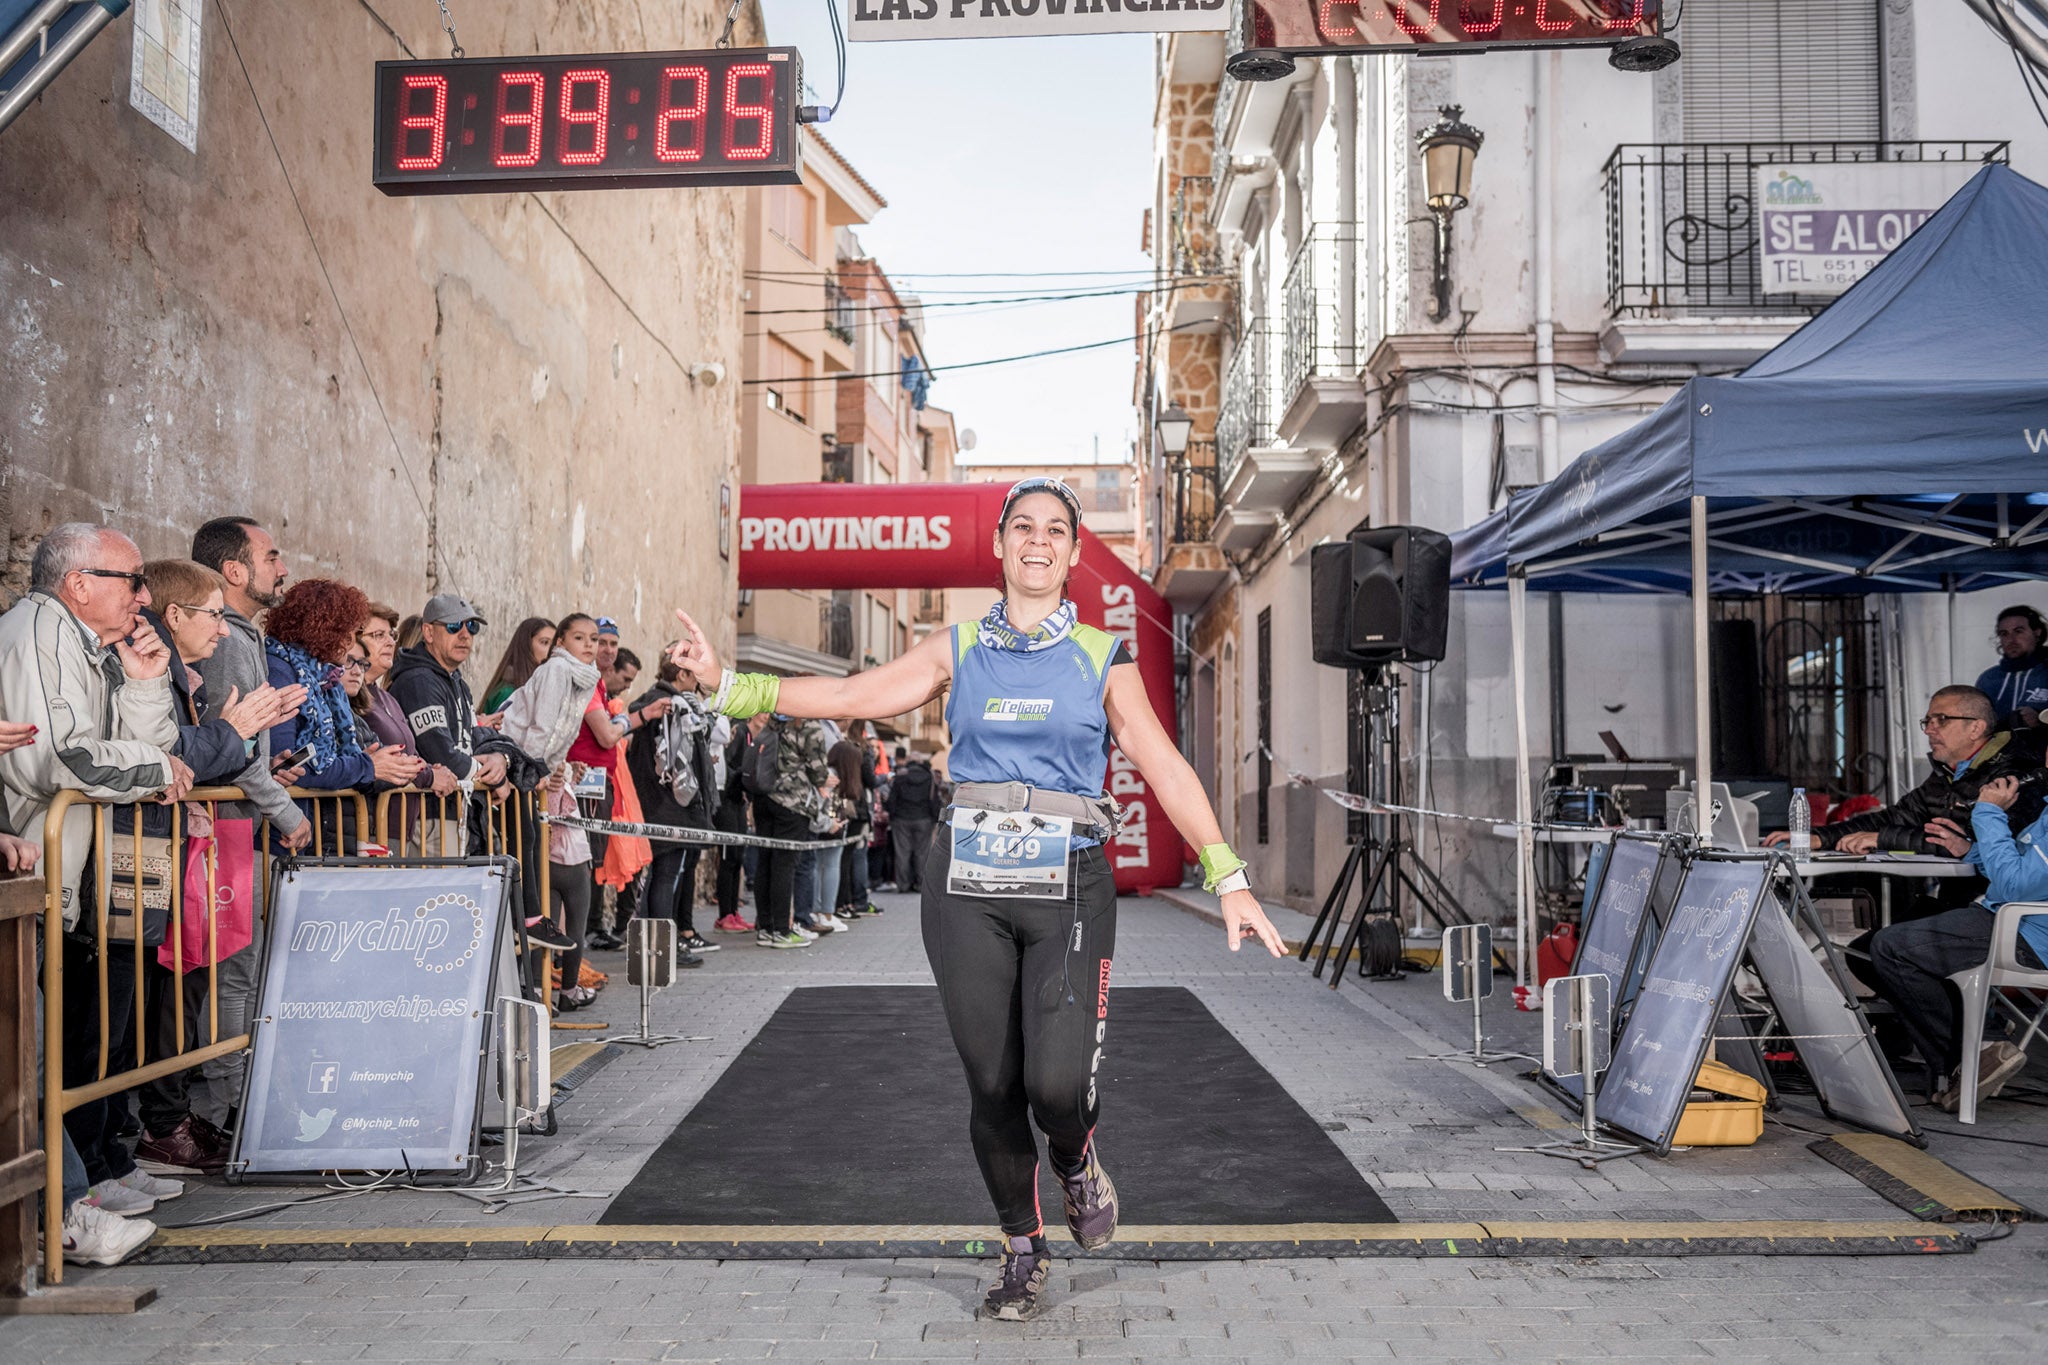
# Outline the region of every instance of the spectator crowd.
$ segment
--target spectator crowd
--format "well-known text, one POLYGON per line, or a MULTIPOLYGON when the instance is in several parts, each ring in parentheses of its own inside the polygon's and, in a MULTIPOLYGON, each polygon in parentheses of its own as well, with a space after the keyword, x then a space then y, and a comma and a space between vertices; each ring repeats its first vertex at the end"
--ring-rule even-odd
MULTIPOLYGON (((512 851, 521 855, 526 985, 560 1012, 588 1006, 606 978, 584 961, 586 948, 617 949, 636 915, 673 921, 682 967, 699 967, 722 946, 696 926, 699 874, 712 889, 712 932, 772 950, 802 950, 878 912, 869 889, 914 889, 946 792, 926 761, 885 750, 870 725, 764 716, 738 724, 711 713, 665 647, 651 682, 613 617, 576 612, 520 621, 475 700, 466 672, 491 623, 460 594, 438 593, 409 615, 333 578, 293 579, 286 549, 255 519, 230 515, 199 527, 187 558, 149 560, 117 529, 76 522, 49 530, 34 555, 28 592, 0 617, 0 868, 23 873, 58 859, 61 884, 64 978, 63 1083, 75 1087, 97 1079, 103 1043, 115 1071, 134 1064, 138 1017, 151 1063, 248 1031, 263 944, 262 916, 218 910, 214 930, 170 944, 170 882, 215 897, 207 878, 247 878, 258 851, 446 857, 512 851), (552 815, 768 837, 777 845, 707 847, 538 821, 536 807, 552 815), (114 806, 99 849, 92 806, 72 804, 53 831, 46 817, 62 792, 114 806), (99 953, 131 962, 138 934, 145 952, 140 995, 131 970, 99 971, 99 953), (233 801, 188 801, 195 788, 239 788, 233 801)), ((245 1058, 236 1051, 67 1112, 62 1156, 65 1259, 114 1265, 150 1240, 154 1205, 183 1193, 181 1177, 222 1171, 237 1127, 245 1058)))

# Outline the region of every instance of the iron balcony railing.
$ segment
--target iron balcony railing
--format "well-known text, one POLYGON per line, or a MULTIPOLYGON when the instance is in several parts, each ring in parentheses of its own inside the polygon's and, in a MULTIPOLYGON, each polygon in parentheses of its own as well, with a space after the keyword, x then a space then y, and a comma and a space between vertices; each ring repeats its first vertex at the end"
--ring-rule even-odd
POLYGON ((827 312, 825 328, 829 335, 850 346, 854 343, 856 314, 853 299, 833 280, 828 279, 825 284, 827 312))
POLYGON ((1217 443, 1214 437, 1191 438, 1185 453, 1169 460, 1167 490, 1170 501, 1168 521, 1172 529, 1171 542, 1178 544, 1201 544, 1209 540, 1214 521, 1217 493, 1217 443))
POLYGON ((1170 267, 1173 277, 1178 281, 1221 276, 1225 268, 1224 255, 1216 232, 1209 220, 1215 182, 1213 176, 1185 176, 1175 190, 1169 227, 1170 267))
POLYGON ((1350 223, 1314 224, 1296 251, 1284 282, 1281 394, 1290 401, 1308 379, 1317 376, 1356 377, 1360 368, 1354 322, 1357 310, 1344 307, 1347 283, 1355 298, 1356 282, 1343 280, 1343 254, 1359 250, 1358 226, 1350 223))
POLYGON ((1263 318, 1253 318, 1240 337, 1225 376, 1215 438, 1219 477, 1227 485, 1247 449, 1275 441, 1274 425, 1282 408, 1276 391, 1278 336, 1263 318))
POLYGON ((1765 294, 1759 260, 1756 170, 1762 166, 1859 162, 2008 162, 2009 143, 1989 141, 1869 142, 1859 141, 1620 145, 1613 152, 1603 170, 1607 230, 1609 310, 1612 315, 1662 316, 1812 314, 1829 304, 1833 295, 1765 294))

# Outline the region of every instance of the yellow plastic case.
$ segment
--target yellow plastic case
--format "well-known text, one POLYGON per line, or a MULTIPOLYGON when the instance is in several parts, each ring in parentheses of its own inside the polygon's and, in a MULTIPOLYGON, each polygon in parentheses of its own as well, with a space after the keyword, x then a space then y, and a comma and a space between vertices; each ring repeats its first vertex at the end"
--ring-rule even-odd
POLYGON ((1752 1146, 1762 1135, 1764 1102, 1768 1093, 1761 1083, 1714 1060, 1702 1062, 1694 1087, 1725 1098, 1688 1102, 1673 1138, 1673 1146, 1752 1146))

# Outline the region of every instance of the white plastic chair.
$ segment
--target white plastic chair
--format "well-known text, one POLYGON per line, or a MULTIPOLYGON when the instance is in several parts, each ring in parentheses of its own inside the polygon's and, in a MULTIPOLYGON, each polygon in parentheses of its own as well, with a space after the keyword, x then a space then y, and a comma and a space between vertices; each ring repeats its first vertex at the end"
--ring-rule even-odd
POLYGON ((1959 1117, 1964 1124, 1976 1123, 1978 1077, 1986 1014, 1995 998, 2000 1000, 2026 1028, 2016 1041, 2023 1052, 2048 1021, 2048 1003, 2042 1003, 2031 1015, 1996 996, 2001 987, 2048 991, 2048 971, 2024 966, 2017 959, 2018 934, 2022 918, 2031 914, 2048 914, 2048 902, 2007 902, 1996 911, 1989 956, 1984 964, 1950 975, 1961 993, 1963 1036, 1959 1089, 1959 1117))

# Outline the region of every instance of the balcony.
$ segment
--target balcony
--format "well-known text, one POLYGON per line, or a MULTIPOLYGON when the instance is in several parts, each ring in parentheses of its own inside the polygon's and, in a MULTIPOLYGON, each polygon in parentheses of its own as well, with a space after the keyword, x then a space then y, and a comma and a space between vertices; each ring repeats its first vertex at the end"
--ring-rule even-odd
POLYGON ((1175 331, 1215 331, 1229 311, 1230 287, 1227 262, 1217 232, 1209 220, 1214 184, 1210 176, 1185 176, 1176 188, 1169 221, 1166 257, 1173 281, 1162 289, 1167 301, 1166 324, 1175 331))
POLYGON ((1760 260, 1756 198, 1757 171, 1766 166, 1890 162, 2007 162, 2010 145, 1991 141, 1715 143, 1617 146, 1604 168, 1609 322, 1600 337, 1603 354, 1611 361, 1740 364, 1755 359, 1831 302, 1833 295, 1765 293, 1760 260))
POLYGON ((845 590, 836 590, 829 599, 818 601, 819 623, 819 652, 841 660, 851 660, 854 652, 853 611, 853 593, 845 590))
POLYGON ((1275 422, 1283 404, 1278 388, 1282 337, 1256 318, 1241 336, 1225 376, 1216 436, 1222 508, 1217 521, 1218 542, 1228 548, 1250 548, 1257 540, 1246 541, 1258 527, 1258 539, 1277 522, 1277 515, 1314 474, 1318 461, 1313 453, 1283 446, 1275 422), (1230 544, 1221 539, 1226 531, 1232 535, 1230 544))
POLYGON ((1356 224, 1314 224, 1292 259, 1284 285, 1281 392, 1285 405, 1276 422, 1277 434, 1294 447, 1334 451, 1365 418, 1368 402, 1360 379, 1361 353, 1356 332, 1356 258, 1361 246, 1356 224))
POLYGON ((825 283, 826 305, 825 331, 830 337, 849 347, 854 344, 856 314, 855 306, 851 298, 839 285, 836 280, 828 279, 825 283))
POLYGON ((1215 438, 1193 438, 1182 456, 1172 458, 1166 468, 1164 517, 1166 541, 1153 587, 1178 611, 1192 611, 1202 605, 1229 576, 1229 567, 1218 548, 1210 542, 1216 518, 1218 489, 1215 438))

